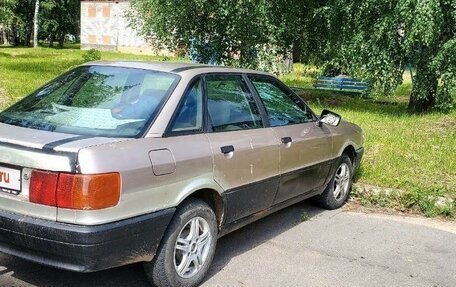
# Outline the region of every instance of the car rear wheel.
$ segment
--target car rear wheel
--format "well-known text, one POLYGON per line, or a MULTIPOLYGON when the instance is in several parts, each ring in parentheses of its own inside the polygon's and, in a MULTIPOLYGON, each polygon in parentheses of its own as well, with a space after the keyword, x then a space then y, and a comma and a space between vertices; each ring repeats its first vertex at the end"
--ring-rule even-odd
POLYGON ((330 210, 340 208, 346 201, 350 193, 352 186, 353 170, 353 166, 351 161, 349 157, 345 154, 343 154, 340 159, 334 175, 333 176, 330 182, 322 194, 316 198, 316 202, 322 207, 330 210))
POLYGON ((197 286, 203 280, 210 267, 215 251, 217 236, 217 223, 215 215, 213 211, 205 202, 195 199, 191 199, 180 206, 176 212, 167 230, 153 261, 144 265, 147 276, 153 286, 180 286, 178 287, 197 286))

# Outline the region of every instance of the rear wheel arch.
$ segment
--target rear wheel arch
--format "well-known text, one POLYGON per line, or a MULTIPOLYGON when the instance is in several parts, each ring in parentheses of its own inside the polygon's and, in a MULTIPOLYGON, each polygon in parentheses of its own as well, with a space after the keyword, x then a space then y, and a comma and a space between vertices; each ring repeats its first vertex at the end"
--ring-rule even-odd
POLYGON ((216 190, 205 188, 206 189, 201 189, 194 192, 187 197, 183 202, 193 198, 202 200, 210 206, 216 215, 217 223, 220 229, 221 226, 223 222, 225 212, 224 211, 225 205, 222 197, 216 190))

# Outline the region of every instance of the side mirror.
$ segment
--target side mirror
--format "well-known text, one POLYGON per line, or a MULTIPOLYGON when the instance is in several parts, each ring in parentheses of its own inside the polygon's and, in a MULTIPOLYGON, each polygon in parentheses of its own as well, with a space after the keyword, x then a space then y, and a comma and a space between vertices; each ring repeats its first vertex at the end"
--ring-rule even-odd
POLYGON ((338 126, 341 120, 341 116, 331 111, 325 109, 325 110, 322 111, 320 118, 317 125, 321 127, 324 124, 326 124, 334 126, 338 126))

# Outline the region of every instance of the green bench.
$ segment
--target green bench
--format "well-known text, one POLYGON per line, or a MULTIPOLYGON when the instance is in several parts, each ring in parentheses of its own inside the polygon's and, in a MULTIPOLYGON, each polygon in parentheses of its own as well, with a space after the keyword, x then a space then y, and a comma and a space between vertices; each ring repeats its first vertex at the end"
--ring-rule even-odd
POLYGON ((356 78, 342 77, 329 77, 321 76, 317 78, 314 84, 314 88, 319 89, 329 90, 346 91, 362 93, 369 89, 370 85, 367 81, 355 79, 356 78))

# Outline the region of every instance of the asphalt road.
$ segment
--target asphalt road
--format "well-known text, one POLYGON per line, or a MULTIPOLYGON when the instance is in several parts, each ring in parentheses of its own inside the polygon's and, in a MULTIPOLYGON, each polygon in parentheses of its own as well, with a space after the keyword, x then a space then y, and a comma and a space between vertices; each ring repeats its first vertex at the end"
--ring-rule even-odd
MULTIPOLYGON (((204 286, 452 286, 456 286, 456 224, 432 220, 347 212, 343 211, 324 211, 311 206, 307 203, 300 203, 272 215, 220 239, 212 268, 204 286)), ((78 274, 45 267, 0 254, 0 286, 149 286, 139 264, 92 274, 78 274)))

